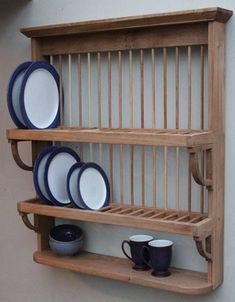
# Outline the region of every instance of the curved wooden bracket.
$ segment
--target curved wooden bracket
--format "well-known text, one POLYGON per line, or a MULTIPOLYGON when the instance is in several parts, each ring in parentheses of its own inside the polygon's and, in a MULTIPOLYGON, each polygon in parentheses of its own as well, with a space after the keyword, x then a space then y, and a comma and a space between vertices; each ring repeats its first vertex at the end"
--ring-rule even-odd
POLYGON ((212 170, 211 157, 211 153, 212 151, 210 146, 206 146, 205 149, 191 148, 189 150, 189 160, 191 172, 194 179, 199 185, 206 186, 208 190, 212 190, 212 170), (199 166, 199 162, 198 155, 199 151, 204 151, 202 150, 206 150, 207 154, 206 161, 207 159, 206 168, 206 179, 203 175, 200 170, 199 166))
POLYGON ((11 145, 11 149, 13 157, 17 165, 24 170, 31 171, 33 171, 33 167, 31 166, 29 166, 22 161, 19 154, 18 147, 18 141, 14 140, 12 140, 10 141, 11 145))
POLYGON ((208 261, 212 261, 211 244, 211 236, 205 237, 198 236, 194 236, 193 238, 195 241, 197 249, 200 255, 208 261))
POLYGON ((21 217, 25 225, 30 229, 36 232, 37 233, 39 233, 39 228, 31 223, 28 217, 28 214, 21 212, 19 212, 19 214, 21 217))

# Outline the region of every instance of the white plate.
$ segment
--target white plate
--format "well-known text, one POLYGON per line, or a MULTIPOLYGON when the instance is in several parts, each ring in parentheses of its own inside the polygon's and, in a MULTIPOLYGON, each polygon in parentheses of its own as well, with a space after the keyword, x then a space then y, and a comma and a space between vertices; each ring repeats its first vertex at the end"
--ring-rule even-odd
POLYGON ((45 182, 45 176, 44 178, 45 173, 45 169, 47 160, 52 153, 54 151, 58 148, 54 146, 50 146, 42 151, 43 152, 40 152, 35 161, 33 173, 33 178, 35 189, 39 198, 45 203, 48 204, 53 204, 51 201, 46 189, 45 182))
POLYGON ((13 72, 9 81, 7 93, 7 97, 8 109, 12 119, 17 127, 20 128, 25 128, 27 127, 23 119, 20 103, 20 96, 21 86, 23 79, 25 73, 27 69, 32 63, 33 62, 24 62, 19 65, 13 72))
POLYGON ((81 168, 84 164, 84 162, 81 162, 74 164, 69 171, 67 178, 67 189, 69 197, 72 203, 73 204, 77 207, 80 208, 84 208, 83 203, 80 201, 78 193, 78 175, 81 168))
POLYGON ((59 77, 56 71, 53 66, 48 63, 44 61, 37 61, 39 62, 32 63, 25 73, 23 79, 21 87, 20 97, 20 101, 22 113, 24 121, 28 128, 40 129, 53 128, 57 126, 59 122, 59 77))
POLYGON ((70 169, 74 164, 80 161, 80 159, 77 153, 71 149, 67 147, 60 147, 55 150, 49 157, 46 163, 45 172, 45 181, 46 189, 51 201, 56 205, 60 206, 64 206, 70 204, 71 202, 68 195, 67 188, 67 176, 70 169))
POLYGON ((108 179, 104 171, 100 166, 95 163, 85 163, 80 169, 78 176, 78 194, 80 202, 83 204, 83 207, 91 210, 95 210, 99 209, 108 205, 110 197, 110 188, 108 179))

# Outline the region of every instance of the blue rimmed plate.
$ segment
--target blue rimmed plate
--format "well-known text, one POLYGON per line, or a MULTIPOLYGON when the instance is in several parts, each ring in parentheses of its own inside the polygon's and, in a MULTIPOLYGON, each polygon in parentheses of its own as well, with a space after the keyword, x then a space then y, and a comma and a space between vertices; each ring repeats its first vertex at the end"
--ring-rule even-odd
POLYGON ((54 67, 50 64, 44 61, 38 61, 31 64, 26 71, 23 78, 21 86, 20 97, 20 104, 23 118, 24 122, 28 128, 35 129, 42 129, 53 128, 57 126, 59 122, 59 105, 60 101, 59 92, 59 77, 57 72, 54 67))
POLYGON ((74 164, 80 161, 80 159, 78 155, 75 151, 68 147, 59 147, 52 152, 47 160, 46 164, 44 178, 45 176, 45 184, 48 195, 53 204, 60 206, 65 206, 71 203, 67 190, 67 176, 70 169, 74 164))
POLYGON ((84 208, 92 210, 97 210, 108 205, 110 200, 110 187, 108 179, 104 171, 97 163, 90 162, 83 165, 80 169, 78 176, 78 196, 80 201, 84 208))
POLYGON ((78 183, 77 185, 78 175, 81 168, 84 164, 84 162, 77 162, 79 163, 75 163, 70 169, 68 173, 67 180, 67 190, 69 197, 71 201, 74 206, 80 208, 84 208, 82 203, 79 198, 78 191, 78 183))
POLYGON ((15 69, 10 78, 7 91, 7 99, 8 109, 11 117, 13 121, 18 128, 27 128, 27 127, 23 119, 20 103, 20 96, 21 86, 23 79, 25 73, 27 69, 32 63, 31 61, 22 63, 15 69))
POLYGON ((51 201, 46 189, 45 182, 45 176, 44 178, 46 164, 47 160, 52 153, 52 152, 56 150, 58 148, 55 146, 50 146, 42 151, 37 157, 35 161, 33 172, 33 179, 36 192, 38 196, 45 204, 49 204, 49 205, 53 204, 51 201))

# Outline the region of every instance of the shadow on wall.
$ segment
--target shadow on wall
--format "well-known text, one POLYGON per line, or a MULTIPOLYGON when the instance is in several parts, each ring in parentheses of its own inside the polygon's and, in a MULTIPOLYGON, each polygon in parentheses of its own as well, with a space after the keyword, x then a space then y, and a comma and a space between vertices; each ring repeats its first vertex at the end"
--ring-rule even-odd
POLYGON ((29 2, 33 0, 19 0, 15 1, 9 0, 0 0, 0 9, 6 9, 5 14, 7 11, 7 10, 13 7, 14 8, 19 8, 29 2))

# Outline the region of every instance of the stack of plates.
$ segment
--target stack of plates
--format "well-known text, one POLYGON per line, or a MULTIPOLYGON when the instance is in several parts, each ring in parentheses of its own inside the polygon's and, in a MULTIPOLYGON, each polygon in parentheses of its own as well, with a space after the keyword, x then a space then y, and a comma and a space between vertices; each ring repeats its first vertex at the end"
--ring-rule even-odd
POLYGON ((108 179, 103 169, 95 163, 90 162, 88 163, 81 162, 77 153, 69 147, 57 147, 53 146, 45 149, 39 154, 35 162, 33 176, 36 191, 39 197, 44 203, 52 205, 63 206, 72 205, 81 209, 85 209, 96 210, 108 205, 110 197, 110 188, 108 179))
POLYGON ((14 71, 11 76, 8 87, 7 95, 8 109, 13 121, 18 128, 23 128, 40 129, 53 128, 57 126, 59 122, 59 77, 54 67, 45 61, 39 61, 35 62, 25 62, 19 65, 14 71))

